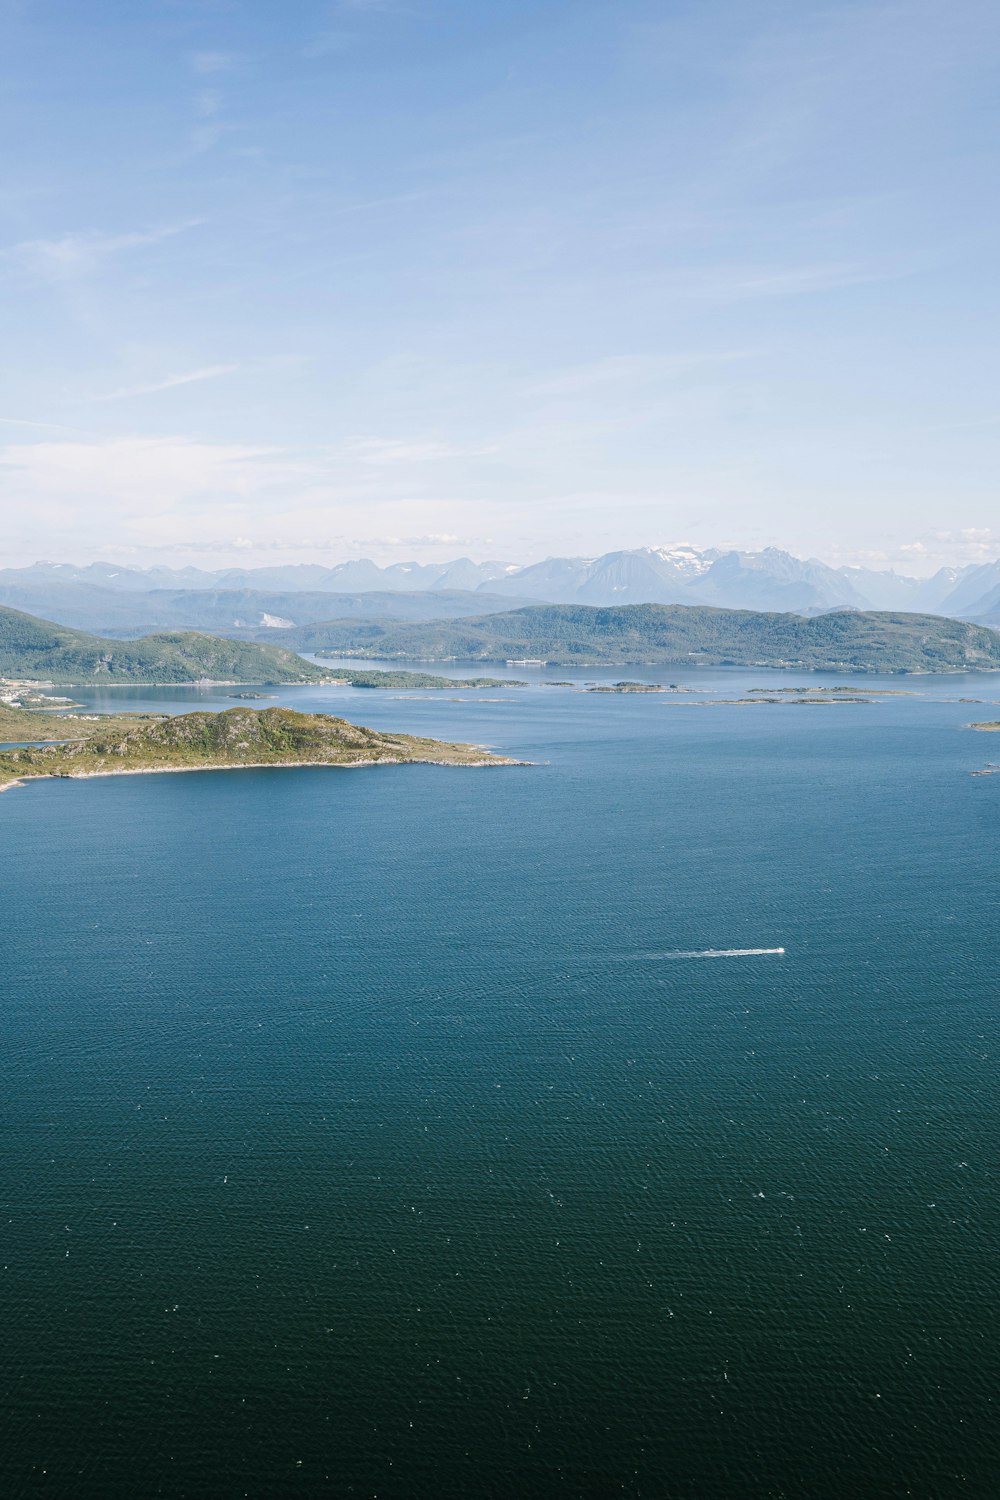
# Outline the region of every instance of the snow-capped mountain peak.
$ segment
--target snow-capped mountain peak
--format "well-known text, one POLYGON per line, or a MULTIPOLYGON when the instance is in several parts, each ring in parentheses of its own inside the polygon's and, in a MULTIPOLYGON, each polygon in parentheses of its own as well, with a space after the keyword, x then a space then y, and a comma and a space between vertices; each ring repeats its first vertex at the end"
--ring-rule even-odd
POLYGON ((713 549, 700 549, 688 544, 680 544, 669 547, 649 547, 640 550, 666 564, 676 573, 689 577, 696 577, 706 572, 719 554, 713 549))

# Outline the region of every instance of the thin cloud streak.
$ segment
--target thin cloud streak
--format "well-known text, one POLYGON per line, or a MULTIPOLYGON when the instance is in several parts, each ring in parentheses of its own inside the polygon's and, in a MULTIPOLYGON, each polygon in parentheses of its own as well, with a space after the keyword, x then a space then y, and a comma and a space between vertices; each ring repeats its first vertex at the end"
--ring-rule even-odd
POLYGON ((112 233, 98 230, 75 231, 55 238, 42 238, 24 241, 0 251, 0 258, 21 266, 27 271, 53 281, 72 280, 95 273, 109 260, 120 254, 162 242, 200 226, 205 220, 192 219, 147 230, 112 233))
POLYGON ((11 417, 0 416, 0 425, 22 427, 44 431, 64 432, 77 435, 86 436, 86 429, 59 424, 11 417))
POLYGON ((92 396, 88 400, 95 402, 108 402, 153 394, 183 386, 223 377, 239 370, 241 365, 234 363, 204 367, 156 381, 117 389, 113 391, 92 396))
POLYGON ((230 71, 236 66, 237 61, 236 54, 218 51, 204 51, 194 54, 191 60, 191 66, 193 71, 200 76, 211 76, 230 71))
POLYGON ((524 394, 531 396, 566 396, 614 385, 652 382, 667 379, 673 379, 715 365, 723 365, 752 358, 753 350, 735 350, 716 353, 664 355, 627 354, 610 356, 605 359, 569 368, 525 387, 524 394))

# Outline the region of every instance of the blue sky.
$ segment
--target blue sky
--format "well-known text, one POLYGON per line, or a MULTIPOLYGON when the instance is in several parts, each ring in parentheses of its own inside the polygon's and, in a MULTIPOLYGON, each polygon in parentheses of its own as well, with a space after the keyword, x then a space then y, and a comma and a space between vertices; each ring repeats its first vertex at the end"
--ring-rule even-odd
POLYGON ((999 555, 997 317, 1000 6, 975 0, 816 4, 808 0, 531 0, 292 0, 0 0, 0 298, 4 354, 0 376, 0 562, 107 557, 137 563, 478 557, 520 560, 646 544, 761 545, 918 572, 999 555))

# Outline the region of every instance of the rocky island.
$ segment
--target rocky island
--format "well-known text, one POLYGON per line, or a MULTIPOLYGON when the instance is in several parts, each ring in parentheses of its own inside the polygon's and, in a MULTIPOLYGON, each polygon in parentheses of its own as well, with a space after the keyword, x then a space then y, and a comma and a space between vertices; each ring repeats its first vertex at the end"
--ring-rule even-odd
MULTIPOLYGON (((613 693, 617 694, 638 693, 658 693, 667 691, 662 684, 657 684, 626 680, 607 685, 596 685, 585 688, 586 693, 613 693)), ((675 687, 671 687, 670 691, 676 691, 675 687)))
POLYGON ((526 687, 528 683, 518 680, 487 677, 451 677, 404 670, 377 670, 357 671, 338 668, 336 672, 336 681, 356 688, 371 689, 407 689, 430 690, 526 687))
POLYGON ((301 713, 283 708, 256 709, 236 708, 217 713, 199 712, 160 718, 146 716, 131 722, 123 715, 106 721, 39 716, 49 737, 70 730, 74 737, 47 744, 36 743, 0 749, 0 789, 34 778, 94 776, 278 766, 358 766, 376 764, 427 764, 473 766, 511 765, 519 762, 487 752, 482 747, 375 731, 333 716, 301 713))

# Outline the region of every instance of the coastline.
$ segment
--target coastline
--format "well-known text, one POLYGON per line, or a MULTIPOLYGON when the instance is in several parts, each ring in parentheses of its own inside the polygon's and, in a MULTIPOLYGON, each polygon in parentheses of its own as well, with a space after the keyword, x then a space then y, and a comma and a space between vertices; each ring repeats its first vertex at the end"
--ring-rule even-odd
MULTIPOLYGON (((797 672, 845 677, 864 677, 915 678, 1000 673, 1000 666, 987 663, 959 663, 936 667, 929 666, 857 665, 829 662, 814 665, 791 661, 734 661, 731 657, 712 660, 693 660, 704 653, 690 653, 679 656, 663 658, 590 659, 550 657, 545 660, 544 667, 554 670, 575 669, 590 671, 637 669, 663 671, 676 669, 726 671, 770 671, 783 674, 797 672)), ((473 657, 379 656, 367 648, 363 651, 338 650, 334 659, 367 661, 390 665, 402 670, 456 664, 483 669, 501 667, 508 663, 505 657, 473 657)))
POLYGON ((43 772, 21 776, 0 786, 0 792, 37 780, 76 780, 145 775, 260 769, 324 768, 335 769, 352 769, 385 765, 430 765, 448 768, 489 768, 499 766, 527 766, 533 763, 505 757, 498 757, 469 761, 453 761, 430 758, 381 757, 346 761, 281 761, 218 763, 178 766, 155 766, 94 771, 64 772, 43 772))
POLYGON ((331 677, 325 676, 320 678, 289 682, 250 682, 243 680, 186 679, 182 681, 155 682, 146 680, 101 678, 72 682, 65 681, 55 682, 50 679, 24 679, 0 678, 0 688, 25 689, 74 688, 217 688, 221 687, 270 688, 285 688, 344 685, 331 677))

